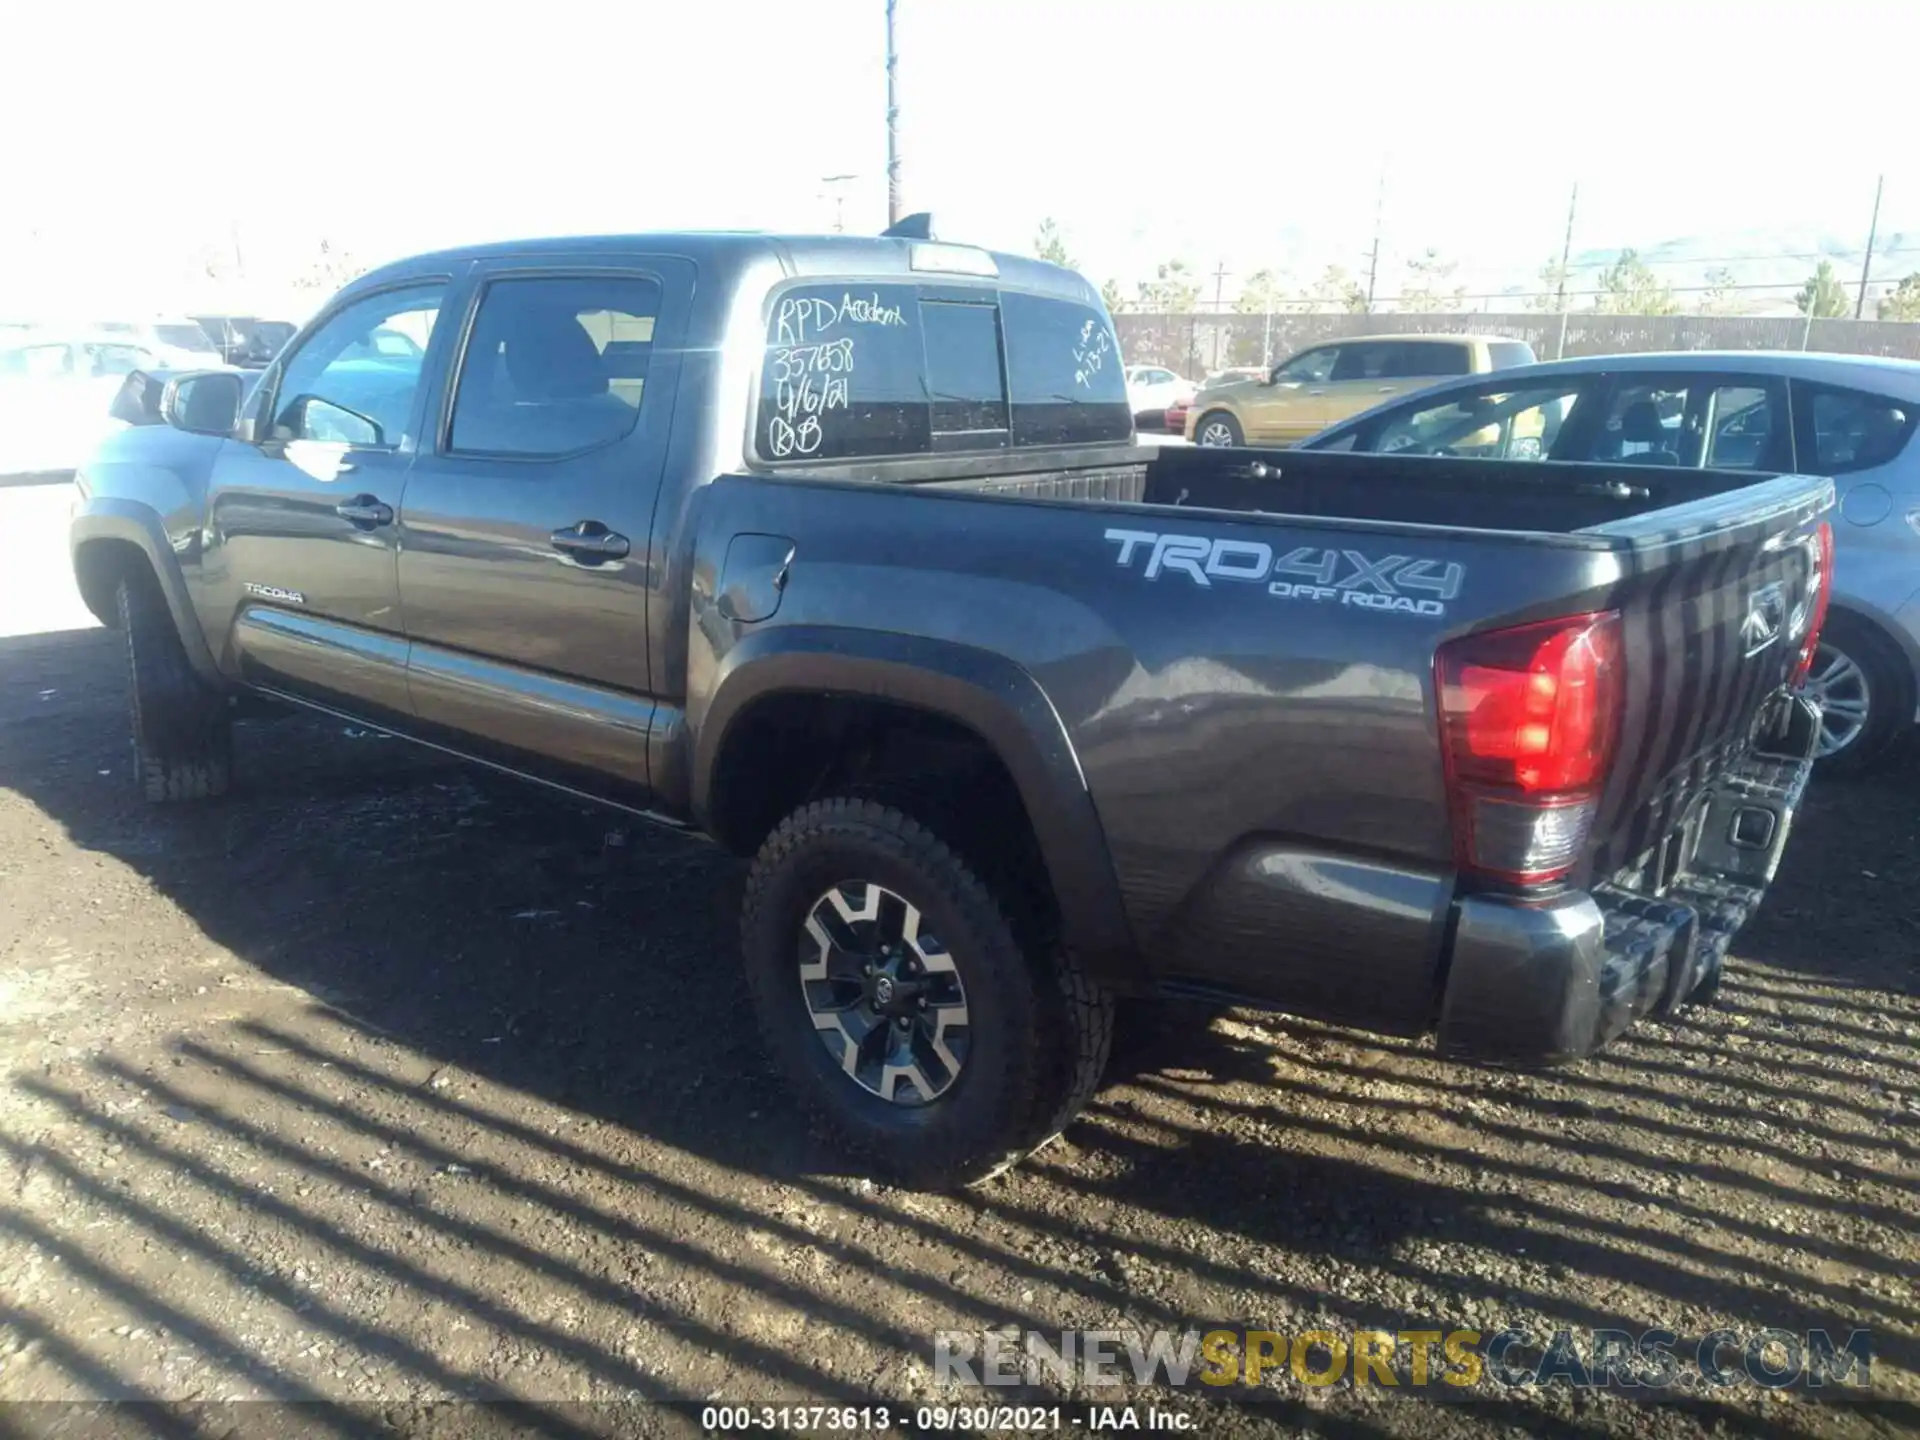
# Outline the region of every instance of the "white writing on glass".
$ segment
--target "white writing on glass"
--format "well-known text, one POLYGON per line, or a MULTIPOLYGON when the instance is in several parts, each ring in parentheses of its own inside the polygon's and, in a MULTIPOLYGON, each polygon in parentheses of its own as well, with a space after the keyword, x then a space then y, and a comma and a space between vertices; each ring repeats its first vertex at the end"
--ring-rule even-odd
POLYGON ((1075 382, 1084 387, 1090 387, 1112 349, 1111 334, 1093 318, 1083 322, 1077 341, 1071 350, 1075 364, 1075 382))
POLYGON ((866 297, 858 297, 844 291, 840 300, 811 296, 788 296, 781 299, 776 310, 774 332, 776 344, 790 346, 804 344, 842 323, 877 325, 884 327, 905 325, 900 307, 883 303, 876 292, 866 297))
POLYGON ((850 378, 856 361, 851 337, 830 342, 774 348, 769 354, 769 364, 774 385, 774 416, 769 420, 768 447, 774 458, 813 454, 823 441, 822 416, 830 411, 848 409, 850 398, 850 378))

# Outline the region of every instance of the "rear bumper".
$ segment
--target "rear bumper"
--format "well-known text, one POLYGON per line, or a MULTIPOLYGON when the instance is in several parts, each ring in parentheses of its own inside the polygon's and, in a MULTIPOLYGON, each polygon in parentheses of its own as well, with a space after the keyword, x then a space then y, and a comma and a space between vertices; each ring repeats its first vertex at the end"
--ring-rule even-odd
POLYGON ((1459 900, 1438 1029, 1439 1049, 1457 1057, 1520 1065, 1545 1064, 1587 1056, 1649 1011, 1667 1012, 1715 986, 1729 944, 1759 905, 1775 871, 1808 777, 1819 720, 1814 706, 1792 699, 1773 754, 1749 759, 1723 782, 1710 800, 1697 848, 1686 870, 1658 898, 1604 885, 1534 903, 1490 895, 1459 900))

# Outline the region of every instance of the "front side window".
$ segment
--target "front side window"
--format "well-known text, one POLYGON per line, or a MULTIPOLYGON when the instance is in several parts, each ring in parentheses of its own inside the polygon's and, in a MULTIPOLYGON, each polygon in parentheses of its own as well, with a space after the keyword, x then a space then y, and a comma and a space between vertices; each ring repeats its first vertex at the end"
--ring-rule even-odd
POLYGON ((1578 384, 1563 384, 1503 392, 1477 392, 1389 415, 1375 421, 1357 448, 1375 452, 1533 461, 1549 458, 1559 434, 1580 399, 1578 384))
MULTIPOLYGON (((644 388, 654 325, 662 293, 659 282, 644 276, 559 276, 504 279, 490 283, 480 303, 461 368, 452 414, 450 449, 457 452, 554 457, 579 453, 619 441, 634 429, 644 388)), ((385 364, 422 343, 402 326, 377 332, 371 341, 385 364)))
POLYGON ((383 326, 409 327, 421 334, 431 334, 445 287, 432 283, 376 293, 351 303, 328 318, 286 361, 273 401, 273 434, 277 439, 325 441, 378 448, 398 446, 405 435, 420 378, 422 353, 403 359, 372 354, 372 335, 383 326))
POLYGON ((1536 357, 1532 347, 1525 342, 1507 341, 1492 341, 1488 345, 1490 367, 1495 370, 1536 363, 1536 357))
POLYGON ((1325 347, 1305 352, 1288 360, 1279 367, 1274 377, 1275 384, 1296 383, 1316 384, 1328 382, 1332 374, 1337 360, 1343 352, 1340 347, 1325 347))
POLYGON ((1811 417, 1813 464, 1808 466, 1803 451, 1802 466, 1826 475, 1844 474, 1889 463, 1903 450, 1913 432, 1920 406, 1854 391, 1800 385, 1796 409, 1803 409, 1811 417))

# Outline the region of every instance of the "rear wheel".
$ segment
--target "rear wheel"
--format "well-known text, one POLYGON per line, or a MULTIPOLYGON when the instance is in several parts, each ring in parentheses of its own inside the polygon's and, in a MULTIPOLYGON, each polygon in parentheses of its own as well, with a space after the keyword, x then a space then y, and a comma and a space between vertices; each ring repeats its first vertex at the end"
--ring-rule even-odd
POLYGON ((1195 426, 1194 444, 1212 448, 1239 447, 1244 445, 1244 436, 1240 425, 1232 415, 1221 410, 1204 414, 1195 426))
POLYGON ((1817 756, 1822 772, 1834 775, 1858 774, 1871 767, 1912 719, 1915 707, 1913 674, 1899 650, 1868 622, 1837 612, 1827 620, 1807 683, 1807 694, 1822 705, 1823 716, 1817 756))
POLYGON ((168 608, 152 575, 137 570, 120 579, 116 597, 119 623, 127 649, 136 776, 147 799, 154 803, 209 798, 226 793, 231 775, 231 721, 225 698, 206 685, 192 669, 168 608))
POLYGON ((789 1081, 843 1147, 884 1178, 914 1187, 945 1188, 989 1178, 1053 1138, 1089 1098, 1106 1063, 1113 1003, 1057 945, 1031 940, 1024 946, 1003 902, 960 855, 908 814, 874 799, 842 798, 813 802, 790 815, 763 845, 748 880, 742 919, 742 946, 748 988, 769 1050, 789 1081))

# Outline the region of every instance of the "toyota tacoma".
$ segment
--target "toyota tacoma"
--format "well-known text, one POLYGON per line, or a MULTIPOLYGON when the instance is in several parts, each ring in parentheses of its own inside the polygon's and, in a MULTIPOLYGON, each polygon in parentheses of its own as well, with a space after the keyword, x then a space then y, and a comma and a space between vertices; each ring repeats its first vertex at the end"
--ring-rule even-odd
POLYGON ((83 466, 71 530, 73 569, 91 610, 126 635, 139 781, 156 802, 214 797, 230 785, 232 717, 259 696, 348 718, 706 836, 752 863, 740 922, 745 981, 778 1067, 872 1173, 924 1187, 977 1181, 1046 1142, 1092 1093, 1119 1005, 1183 998, 1271 1008, 1435 1043, 1463 1060, 1527 1066, 1585 1056, 1641 1016, 1710 997, 1730 938, 1763 898, 1807 776, 1819 715, 1801 695, 1832 573, 1828 480, 1644 467, 1137 445, 1115 333, 1096 291, 1066 269, 925 238, 704 234, 543 241, 443 252, 390 265, 349 284, 259 375, 179 373, 83 466))

